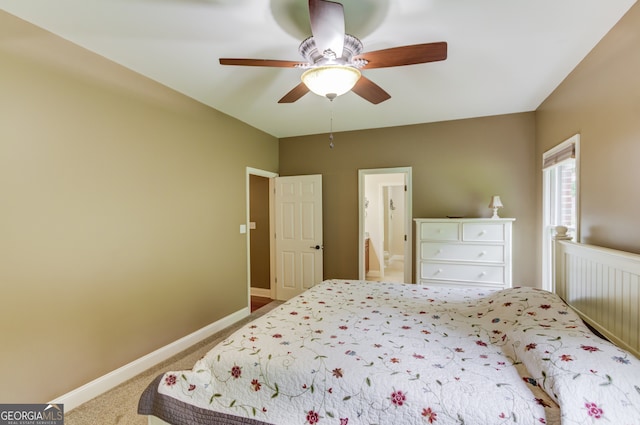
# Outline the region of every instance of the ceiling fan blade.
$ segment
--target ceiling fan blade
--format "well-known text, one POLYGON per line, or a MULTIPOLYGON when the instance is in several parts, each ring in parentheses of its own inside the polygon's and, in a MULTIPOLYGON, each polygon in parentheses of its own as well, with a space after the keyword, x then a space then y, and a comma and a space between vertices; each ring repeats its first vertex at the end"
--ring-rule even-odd
POLYGON ((300 83, 294 88, 279 100, 278 103, 292 103, 296 101, 309 92, 308 87, 304 83, 300 83))
POLYGON ((391 98, 391 96, 384 90, 376 84, 370 80, 363 76, 361 76, 357 83, 352 89, 352 91, 366 100, 374 104, 378 104, 391 98))
POLYGON ((417 64, 445 60, 447 57, 447 42, 435 42, 397 47, 364 53, 353 59, 366 59, 369 63, 362 68, 371 69, 400 66, 417 64))
POLYGON ((224 58, 220 58, 219 61, 221 65, 253 66, 270 67, 292 68, 303 64, 300 62, 280 60, 256 59, 246 59, 224 58))
POLYGON ((337 58, 342 58, 345 35, 345 30, 344 9, 342 4, 325 0, 309 0, 309 11, 311 28, 316 47, 321 54, 329 49, 334 52, 337 58))

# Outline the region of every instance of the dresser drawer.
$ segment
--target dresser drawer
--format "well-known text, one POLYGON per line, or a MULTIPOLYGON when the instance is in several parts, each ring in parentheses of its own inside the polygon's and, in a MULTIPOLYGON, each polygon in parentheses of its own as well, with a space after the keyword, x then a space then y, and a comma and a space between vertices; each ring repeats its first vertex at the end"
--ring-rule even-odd
POLYGON ((496 263, 504 264, 505 258, 505 249, 504 245, 484 245, 480 244, 474 245, 449 243, 427 242, 422 242, 419 251, 421 256, 418 260, 435 260, 458 261, 483 262, 496 263))
POLYGON ((494 285, 504 286, 505 282, 505 268, 501 266, 483 265, 449 264, 429 263, 424 262, 420 265, 421 272, 419 278, 421 280, 428 279, 432 280, 455 281, 479 283, 494 285))
POLYGON ((455 241, 459 240, 459 223, 455 222, 438 222, 436 223, 420 223, 419 239, 423 240, 450 241, 455 241))
POLYGON ((462 237, 463 241, 468 241, 503 242, 505 239, 505 226, 501 223, 463 223, 462 237))

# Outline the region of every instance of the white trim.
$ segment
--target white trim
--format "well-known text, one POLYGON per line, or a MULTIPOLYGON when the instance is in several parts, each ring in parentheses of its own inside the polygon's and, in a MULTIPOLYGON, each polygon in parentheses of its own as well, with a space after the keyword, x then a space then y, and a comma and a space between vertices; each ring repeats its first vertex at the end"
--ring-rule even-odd
POLYGON ((243 319, 250 315, 250 308, 246 307, 169 344, 123 366, 49 402, 53 404, 64 404, 66 413, 71 410, 92 399, 110 390, 156 365, 166 360, 205 339, 243 319))
POLYGON ((276 271, 276 245, 275 230, 276 226, 275 207, 275 180, 278 176, 277 175, 269 179, 269 214, 270 220, 269 224, 270 234, 270 285, 271 291, 270 298, 276 300, 277 298, 276 271))
POLYGON ((263 288, 251 287, 251 295, 254 296, 268 298, 272 298, 272 290, 270 289, 263 288))

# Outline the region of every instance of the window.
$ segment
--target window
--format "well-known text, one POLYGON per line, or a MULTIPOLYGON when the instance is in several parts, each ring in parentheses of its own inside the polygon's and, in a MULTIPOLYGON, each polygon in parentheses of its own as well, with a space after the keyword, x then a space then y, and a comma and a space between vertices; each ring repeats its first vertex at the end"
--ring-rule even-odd
POLYGON ((552 278, 553 266, 552 257, 553 253, 552 244, 556 226, 566 226, 574 241, 578 239, 579 231, 578 223, 579 167, 578 157, 579 149, 579 135, 577 134, 559 145, 551 149, 543 154, 543 234, 542 241, 543 259, 542 263, 543 269, 542 280, 543 289, 554 291, 552 278))

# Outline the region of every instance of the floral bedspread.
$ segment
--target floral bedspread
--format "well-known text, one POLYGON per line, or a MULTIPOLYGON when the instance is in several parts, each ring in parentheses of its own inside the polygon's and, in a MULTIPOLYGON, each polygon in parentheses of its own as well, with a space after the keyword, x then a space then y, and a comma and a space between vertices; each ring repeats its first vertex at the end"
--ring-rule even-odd
POLYGON ((192 370, 165 372, 155 390, 164 396, 201 408, 272 424, 332 424, 339 425, 372 424, 640 424, 640 360, 592 334, 579 319, 555 294, 530 288, 516 288, 499 291, 329 279, 237 331, 196 363, 192 370))

